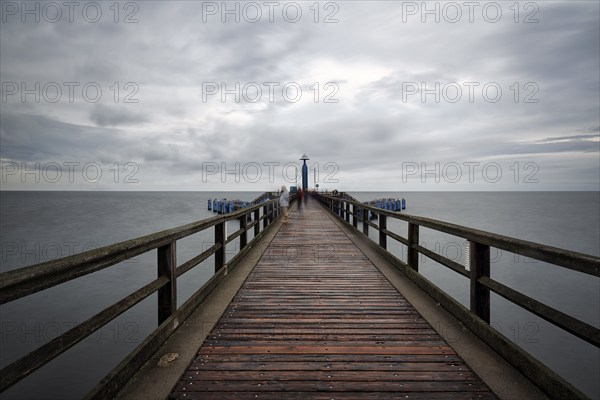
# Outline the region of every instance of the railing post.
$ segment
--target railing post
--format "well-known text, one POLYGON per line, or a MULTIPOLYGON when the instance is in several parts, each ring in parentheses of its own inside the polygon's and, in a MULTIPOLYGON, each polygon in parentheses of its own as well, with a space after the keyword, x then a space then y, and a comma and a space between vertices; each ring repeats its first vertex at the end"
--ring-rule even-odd
POLYGON ((387 220, 385 215, 379 214, 379 244, 383 249, 387 249, 387 235, 383 231, 387 229, 387 220))
POLYGON ((166 276, 169 280, 169 282, 158 290, 158 325, 160 325, 176 311, 177 305, 177 298, 176 253, 176 242, 172 242, 157 249, 157 269, 158 277, 166 276))
POLYGON ((256 237, 259 235, 260 231, 260 208, 257 208, 254 212, 254 221, 256 222, 254 226, 254 237, 256 237))
POLYGON ((357 213, 358 215, 358 209, 356 205, 354 204, 352 204, 353 224, 353 226, 356 230, 358 226, 357 213))
POLYGON ((469 241, 470 253, 470 310, 476 314, 480 318, 489 324, 490 320, 490 290, 479 282, 479 278, 483 276, 490 277, 490 250, 489 246, 475 242, 469 241))
POLYGON ((419 252, 413 247, 419 244, 419 225, 410 223, 408 225, 408 252, 407 259, 409 267, 418 272, 419 256, 419 252))
POLYGON ((243 230, 240 236, 240 250, 244 248, 247 244, 247 215, 246 213, 241 216, 239 220, 240 222, 240 228, 243 229, 243 230))
POLYGON ((365 208, 363 208, 363 232, 368 238, 369 230, 369 224, 368 226, 369 218, 369 210, 365 208))
POLYGON ((345 219, 348 224, 350 221, 350 203, 346 201, 345 204, 345 219))
POLYGON ((269 214, 268 209, 268 205, 264 205, 266 206, 263 206, 263 218, 264 216, 263 223, 263 230, 267 228, 268 224, 269 214))
POLYGON ((225 228, 226 220, 215 225, 215 244, 221 244, 220 248, 215 252, 215 274, 225 265, 226 257, 225 259, 226 233, 225 228))

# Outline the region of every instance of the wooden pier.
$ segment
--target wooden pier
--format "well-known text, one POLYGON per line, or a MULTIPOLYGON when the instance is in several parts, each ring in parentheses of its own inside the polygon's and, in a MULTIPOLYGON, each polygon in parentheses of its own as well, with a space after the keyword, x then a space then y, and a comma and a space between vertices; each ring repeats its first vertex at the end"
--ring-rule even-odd
POLYGON ((427 218, 382 209, 360 203, 345 193, 327 194, 313 193, 300 215, 292 198, 290 223, 283 224, 276 193, 264 193, 264 200, 240 210, 67 257, 0 274, 0 304, 8 303, 104 269, 149 252, 156 253, 156 278, 0 370, 0 394, 24 379, 150 296, 157 293, 156 328, 87 393, 86 399, 166 399, 281 398, 285 399, 496 398, 507 399, 586 398, 586 394, 490 326, 492 292, 593 346, 600 347, 600 330, 498 281, 491 274, 490 247, 496 248, 594 277, 600 277, 600 258, 427 218), (469 280, 470 303, 467 308, 419 273, 419 258, 424 256, 469 280), (468 241, 470 257, 467 267, 420 245, 419 228, 430 229, 468 241), (214 268, 214 275, 179 306, 177 283, 192 268, 206 268, 207 264, 214 268), (177 241, 208 230, 214 238, 212 245, 187 261, 177 261, 177 241), (399 260, 386 249, 391 239, 406 247, 406 256, 399 260), (451 343, 448 328, 460 333, 460 340, 451 343), (239 222, 239 229, 228 234, 226 224, 239 222), (391 219, 402 221, 401 231, 392 229, 391 219), (362 216, 376 213, 376 222, 362 216), (228 258, 225 251, 234 248, 236 253, 228 258))
POLYGON ((175 387, 169 399, 236 399, 240 398, 285 399, 415 398, 426 399, 494 398, 489 389, 469 368, 341 230, 321 206, 312 200, 302 212, 291 213, 289 224, 284 224, 175 387))

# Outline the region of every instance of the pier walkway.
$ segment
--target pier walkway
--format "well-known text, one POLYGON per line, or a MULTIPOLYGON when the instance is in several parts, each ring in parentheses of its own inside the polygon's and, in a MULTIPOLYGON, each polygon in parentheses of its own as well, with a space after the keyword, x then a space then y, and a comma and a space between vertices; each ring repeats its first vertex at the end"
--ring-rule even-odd
POLYGON ((333 399, 366 398, 370 399, 413 398, 429 399, 496 398, 485 384, 360 250, 316 201, 312 200, 304 206, 303 214, 294 209, 288 223, 282 226, 173 389, 169 399, 285 398, 290 399, 326 398, 333 399))

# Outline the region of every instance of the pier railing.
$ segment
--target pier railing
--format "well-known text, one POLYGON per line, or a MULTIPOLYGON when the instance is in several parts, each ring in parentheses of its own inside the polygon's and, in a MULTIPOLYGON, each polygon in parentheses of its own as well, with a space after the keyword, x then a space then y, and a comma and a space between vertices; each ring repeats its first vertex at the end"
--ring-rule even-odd
POLYGON ((552 397, 563 398, 586 398, 579 390, 522 349, 500 334, 490 324, 490 291, 495 293, 515 304, 596 347, 600 347, 600 330, 585 322, 577 319, 491 278, 490 273, 490 247, 496 248, 596 277, 600 277, 600 257, 575 252, 427 218, 389 211, 363 204, 342 192, 334 195, 318 193, 314 196, 335 215, 351 227, 368 237, 370 227, 378 232, 378 248, 387 259, 502 356, 552 397), (470 280, 470 305, 469 310, 419 273, 419 255, 425 256, 470 280), (419 227, 427 228, 466 239, 469 244, 469 268, 420 245, 419 227), (406 260, 400 260, 387 250, 388 237, 407 246, 406 260), (387 222, 390 218, 408 222, 408 228, 405 236, 389 230, 387 222), (369 213, 377 216, 377 223, 370 220, 369 213))
POLYGON ((57 285, 106 268, 150 251, 156 251, 157 267, 156 279, 52 340, 0 370, 0 393, 12 386, 52 360, 155 292, 158 293, 157 315, 158 327, 89 392, 87 398, 111 398, 142 367, 145 362, 222 280, 228 272, 247 255, 280 214, 279 203, 270 192, 264 201, 229 214, 221 215, 182 226, 89 251, 0 274, 0 304, 5 304, 57 285), (214 275, 183 304, 177 309, 177 278, 214 255, 214 275), (177 265, 176 252, 177 241, 208 229, 214 229, 214 245, 182 264, 177 265), (227 264, 225 251, 228 244, 239 237, 239 250, 227 264), (226 222, 239 220, 239 229, 229 235, 226 234, 226 222), (248 241, 248 232, 253 232, 252 238, 248 241))

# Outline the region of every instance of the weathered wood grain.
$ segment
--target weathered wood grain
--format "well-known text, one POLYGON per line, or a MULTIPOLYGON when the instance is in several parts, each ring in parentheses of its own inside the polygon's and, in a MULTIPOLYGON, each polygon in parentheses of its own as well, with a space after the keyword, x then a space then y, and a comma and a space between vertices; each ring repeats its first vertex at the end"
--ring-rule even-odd
POLYGON ((470 369, 334 223, 320 207, 309 203, 302 214, 292 213, 289 221, 276 236, 175 387, 170 397, 174 399, 280 398, 293 399, 328 398, 347 398, 385 399, 404 398, 439 399, 494 398, 487 387, 470 369))

